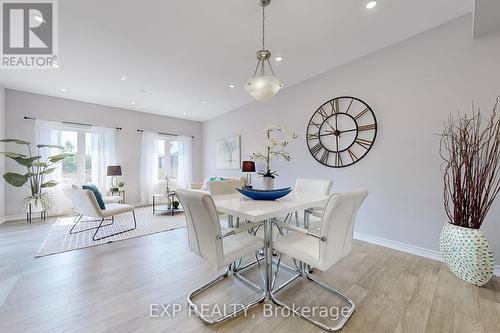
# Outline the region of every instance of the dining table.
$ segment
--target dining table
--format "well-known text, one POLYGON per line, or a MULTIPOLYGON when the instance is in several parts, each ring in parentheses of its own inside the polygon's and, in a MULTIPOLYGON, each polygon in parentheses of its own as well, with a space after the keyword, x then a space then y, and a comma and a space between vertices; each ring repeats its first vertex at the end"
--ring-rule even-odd
POLYGON ((272 247, 273 231, 272 222, 273 218, 282 218, 289 214, 299 211, 302 211, 312 207, 325 207, 330 196, 292 191, 286 196, 276 200, 255 200, 248 198, 241 194, 237 193, 214 196, 213 199, 218 212, 227 214, 229 217, 229 226, 232 227, 234 219, 245 220, 249 222, 263 222, 264 235, 263 248, 264 248, 265 270, 264 278, 265 282, 265 295, 266 299, 270 299, 272 284, 272 247))

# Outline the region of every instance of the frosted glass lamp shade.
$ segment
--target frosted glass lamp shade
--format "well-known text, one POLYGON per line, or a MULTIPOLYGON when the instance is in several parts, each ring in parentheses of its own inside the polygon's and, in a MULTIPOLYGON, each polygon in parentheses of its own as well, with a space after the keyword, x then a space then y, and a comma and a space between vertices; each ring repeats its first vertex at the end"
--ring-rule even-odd
POLYGON ((271 99, 283 86, 283 84, 279 78, 272 76, 260 76, 258 77, 254 77, 248 80, 245 84, 245 88, 248 93, 253 96, 256 100, 261 101, 267 101, 271 99))

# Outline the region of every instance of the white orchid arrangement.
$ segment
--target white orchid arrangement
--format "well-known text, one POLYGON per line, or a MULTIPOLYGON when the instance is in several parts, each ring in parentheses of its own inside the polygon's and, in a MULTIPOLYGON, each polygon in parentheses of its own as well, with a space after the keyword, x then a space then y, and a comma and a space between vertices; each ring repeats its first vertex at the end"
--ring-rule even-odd
POLYGON ((273 159, 278 159, 282 158, 286 161, 290 161, 292 158, 289 152, 284 148, 293 140, 298 138, 297 134, 289 130, 286 126, 274 125, 269 125, 263 130, 266 136, 266 140, 263 151, 258 151, 251 154, 250 159, 253 160, 261 160, 265 162, 266 166, 265 172, 258 172, 261 176, 275 178, 277 175, 276 171, 271 171, 270 166, 270 161, 273 159), (280 134, 281 138, 279 139, 272 136, 273 133, 280 134))

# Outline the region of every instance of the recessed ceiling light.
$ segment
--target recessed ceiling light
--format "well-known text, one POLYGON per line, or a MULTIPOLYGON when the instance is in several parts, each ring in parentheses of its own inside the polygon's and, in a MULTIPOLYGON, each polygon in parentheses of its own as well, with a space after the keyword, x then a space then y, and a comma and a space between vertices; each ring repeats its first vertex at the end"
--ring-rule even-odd
POLYGON ((60 91, 65 92, 67 91, 67 88, 60 88, 60 91))
POLYGON ((52 67, 56 68, 60 68, 60 66, 56 63, 54 63, 53 62, 52 67))
POLYGON ((278 57, 275 57, 275 61, 280 62, 284 59, 280 56, 276 56, 278 57))
POLYGON ((371 9, 375 8, 377 4, 377 1, 373 0, 371 1, 369 1, 366 5, 366 9, 370 10, 371 9))
POLYGON ((208 103, 205 101, 200 102, 203 104, 204 104, 208 103))
POLYGON ((42 17, 43 16, 35 15, 32 17, 37 21, 41 23, 44 23, 45 21, 46 20, 42 17))
POLYGON ((131 105, 135 105, 136 103, 135 102, 131 102, 131 105))
POLYGON ((126 76, 122 76, 120 79, 123 81, 127 80, 127 77, 126 76))
POLYGON ((183 112, 184 115, 187 115, 187 112, 183 112))
POLYGON ((235 88, 235 85, 234 84, 230 84, 229 87, 231 88, 235 88))

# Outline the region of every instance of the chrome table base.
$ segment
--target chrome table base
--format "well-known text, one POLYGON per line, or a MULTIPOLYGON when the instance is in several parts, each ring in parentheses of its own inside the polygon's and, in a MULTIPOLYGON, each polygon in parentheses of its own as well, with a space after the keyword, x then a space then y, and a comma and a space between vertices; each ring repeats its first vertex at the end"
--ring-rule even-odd
POLYGON ((200 319, 206 324, 217 324, 234 317, 253 306, 266 300, 270 301, 277 305, 288 309, 298 316, 327 331, 337 331, 341 329, 355 311, 355 305, 352 300, 332 287, 314 277, 310 273, 309 266, 299 262, 294 261, 295 268, 287 265, 281 262, 281 255, 278 256, 278 260, 273 260, 272 237, 272 219, 267 219, 264 224, 264 258, 260 259, 258 252, 255 254, 256 260, 241 267, 241 260, 227 267, 225 272, 207 283, 191 292, 188 296, 188 303, 190 307, 200 319), (296 280, 302 277, 320 286, 349 304, 348 310, 337 325, 333 326, 328 326, 318 321, 298 310, 294 306, 290 306, 279 299, 275 294, 296 280), (194 303, 193 298, 230 276, 233 276, 252 288, 262 292, 260 296, 256 298, 249 303, 237 308, 232 312, 215 319, 208 318, 199 310, 198 306, 194 303), (264 289, 260 287, 241 275, 242 272, 250 268, 257 264, 265 285, 264 289), (276 287, 280 268, 286 270, 294 275, 282 284, 276 287), (264 273, 262 273, 261 266, 262 259, 264 262, 264 273), (272 268, 275 263, 276 269, 274 276, 272 268))
POLYGON ((242 267, 238 267, 233 264, 226 267, 225 272, 207 283, 191 292, 188 296, 188 302, 189 306, 195 313, 200 320, 206 324, 210 325, 213 324, 217 324, 234 317, 243 311, 245 311, 255 305, 265 300, 265 292, 263 289, 247 279, 240 274, 243 271, 247 269, 256 263, 256 260, 242 267), (233 311, 218 318, 213 319, 206 316, 201 312, 197 304, 194 303, 193 299, 198 295, 202 293, 226 278, 230 278, 231 275, 243 282, 247 285, 256 290, 261 291, 261 295, 249 303, 236 308, 233 311))

